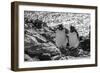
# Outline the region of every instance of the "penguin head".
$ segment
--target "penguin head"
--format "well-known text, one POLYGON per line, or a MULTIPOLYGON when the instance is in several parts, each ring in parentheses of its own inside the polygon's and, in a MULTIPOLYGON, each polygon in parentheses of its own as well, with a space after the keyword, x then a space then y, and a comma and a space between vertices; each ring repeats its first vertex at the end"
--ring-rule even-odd
POLYGON ((62 24, 59 24, 58 27, 59 30, 63 30, 64 28, 62 24))

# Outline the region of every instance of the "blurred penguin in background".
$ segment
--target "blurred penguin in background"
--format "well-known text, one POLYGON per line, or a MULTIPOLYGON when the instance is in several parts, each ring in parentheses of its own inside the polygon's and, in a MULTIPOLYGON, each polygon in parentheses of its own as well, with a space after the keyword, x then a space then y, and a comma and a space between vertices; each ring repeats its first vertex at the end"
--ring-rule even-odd
POLYGON ((74 26, 70 26, 70 33, 68 34, 69 40, 69 48, 73 48, 74 49, 78 47, 79 45, 79 35, 77 31, 74 26))

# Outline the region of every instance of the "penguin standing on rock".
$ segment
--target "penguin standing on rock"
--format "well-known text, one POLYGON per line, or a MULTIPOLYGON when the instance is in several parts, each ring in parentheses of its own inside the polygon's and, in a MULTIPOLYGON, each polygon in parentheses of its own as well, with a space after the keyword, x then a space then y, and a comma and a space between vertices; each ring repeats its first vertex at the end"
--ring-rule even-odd
POLYGON ((69 51, 71 56, 73 56, 77 57, 79 52, 78 50, 79 44, 80 43, 79 40, 79 36, 77 31, 74 26, 70 26, 70 33, 68 34, 69 42, 69 51))
POLYGON ((70 26, 70 33, 68 34, 69 40, 69 47, 72 48, 77 48, 79 45, 79 35, 77 31, 74 26, 70 26))
POLYGON ((62 24, 60 24, 60 26, 59 24, 57 28, 58 28, 56 31, 56 38, 55 39, 56 45, 61 51, 61 53, 65 53, 64 52, 66 48, 66 46, 68 42, 68 38, 66 37, 66 33, 64 28, 62 24))

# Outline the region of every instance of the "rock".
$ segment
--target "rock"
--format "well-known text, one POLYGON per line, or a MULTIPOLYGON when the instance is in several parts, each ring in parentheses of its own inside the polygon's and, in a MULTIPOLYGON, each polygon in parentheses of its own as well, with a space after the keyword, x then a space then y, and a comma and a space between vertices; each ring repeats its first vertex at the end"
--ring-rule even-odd
POLYGON ((44 53, 46 52, 43 50, 41 45, 39 45, 33 46, 35 45, 31 46, 30 48, 25 48, 24 52, 25 50, 25 54, 27 54, 32 58, 34 58, 36 55, 38 57, 44 53))
POLYGON ((72 60, 77 58, 73 56, 67 56, 68 59, 72 59, 72 60))
POLYGON ((33 60, 29 55, 25 54, 24 55, 24 60, 27 61, 33 61, 33 60))
POLYGON ((36 56, 31 59, 34 61, 40 61, 39 57, 37 56, 36 56))
POLYGON ((27 34, 27 38, 31 39, 29 40, 35 43, 34 44, 36 43, 37 45, 39 43, 35 37, 28 35, 27 34))
POLYGON ((81 43, 80 41, 80 46, 84 51, 88 51, 89 53, 90 49, 90 39, 84 39, 81 43))
POLYGON ((64 56, 59 59, 61 60, 67 60, 69 59, 65 56, 64 56))
POLYGON ((61 56, 57 55, 55 56, 54 57, 53 55, 52 60, 60 60, 61 56))
POLYGON ((51 55, 48 53, 43 53, 43 54, 39 56, 39 58, 41 61, 50 60, 51 60, 51 55))
POLYGON ((52 55, 50 56, 58 55, 62 54, 61 53, 59 49, 54 45, 46 44, 45 48, 44 46, 43 49, 44 50, 49 53, 52 55))
POLYGON ((39 34, 35 35, 32 36, 35 37, 39 43, 43 43, 47 42, 46 38, 42 36, 39 34))

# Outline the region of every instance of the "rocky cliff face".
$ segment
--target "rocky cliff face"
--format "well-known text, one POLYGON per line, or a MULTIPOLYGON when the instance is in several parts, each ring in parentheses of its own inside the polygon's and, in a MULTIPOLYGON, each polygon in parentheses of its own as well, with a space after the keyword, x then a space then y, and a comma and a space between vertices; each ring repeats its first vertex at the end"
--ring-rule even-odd
MULTIPOLYGON (((54 28, 51 28, 46 25, 43 25, 43 23, 39 23, 39 27, 38 29, 38 24, 37 24, 33 23, 33 26, 35 24, 35 26, 29 27, 26 29, 25 30, 25 36, 24 40, 25 38, 24 42, 25 46, 24 44, 25 48, 25 54, 29 55, 30 57, 35 58, 33 57, 40 59, 38 60, 42 60, 42 56, 44 59, 44 56, 46 60, 51 60, 52 59, 53 60, 57 58, 58 56, 60 60, 61 53, 60 50, 56 47, 54 39, 56 37, 54 36, 55 34, 54 28), (40 26, 41 24, 41 28, 40 26)), ((29 59, 28 56, 25 55, 25 56, 26 59, 24 60, 29 59)), ((32 61, 31 59, 30 61, 32 61)))

